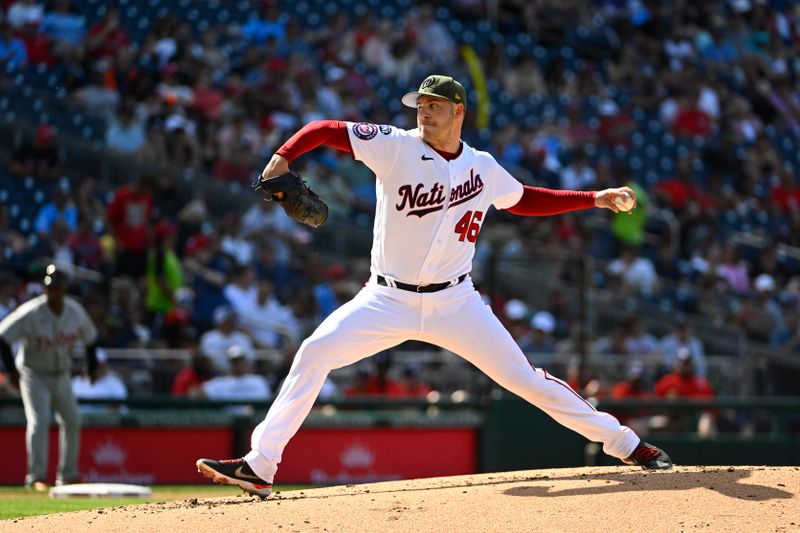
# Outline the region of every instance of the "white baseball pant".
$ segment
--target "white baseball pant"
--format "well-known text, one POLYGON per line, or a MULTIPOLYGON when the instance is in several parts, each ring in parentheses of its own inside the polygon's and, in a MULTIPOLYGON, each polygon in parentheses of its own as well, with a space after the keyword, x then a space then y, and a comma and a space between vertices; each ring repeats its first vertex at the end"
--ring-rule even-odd
POLYGON ((378 285, 373 277, 369 283, 350 301, 326 318, 309 338, 302 343, 291 368, 265 419, 256 427, 251 436, 251 451, 244 457, 254 472, 265 480, 272 481, 286 444, 299 428, 312 407, 329 372, 355 362, 408 340, 419 340, 434 344, 459 355, 473 364, 500 385, 541 409, 558 422, 595 442, 602 442, 604 453, 621 459, 629 456, 640 440, 635 433, 608 414, 596 410, 565 383, 549 375, 546 371, 532 367, 515 341, 475 290, 469 277, 456 286, 432 293, 417 293, 378 285))
POLYGON ((52 407, 56 414, 56 420, 59 426, 59 456, 56 483, 69 482, 79 478, 78 464, 80 444, 81 418, 77 402, 73 393, 70 375, 66 372, 50 375, 23 367, 20 373, 20 389, 27 423, 26 431, 27 470, 26 485, 38 481, 47 481, 49 438, 52 407))

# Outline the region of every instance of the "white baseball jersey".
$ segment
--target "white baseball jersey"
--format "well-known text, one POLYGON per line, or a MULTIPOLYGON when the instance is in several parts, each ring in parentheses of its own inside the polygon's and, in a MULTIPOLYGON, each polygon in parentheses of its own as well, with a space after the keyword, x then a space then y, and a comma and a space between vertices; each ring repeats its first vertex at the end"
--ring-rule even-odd
POLYGON ((94 343, 97 337, 97 331, 92 321, 80 303, 69 297, 64 297, 64 308, 61 314, 57 315, 48 307, 46 295, 40 295, 21 305, 0 323, 0 336, 10 343, 21 341, 20 355, 22 367, 41 372, 53 373, 70 372, 73 354, 78 341, 88 344, 94 343))
POLYGON ((371 273, 405 283, 426 284, 450 281, 470 271, 478 233, 490 204, 501 210, 515 205, 522 196, 523 186, 495 161, 492 155, 475 149, 464 143, 460 154, 449 162, 422 140, 418 129, 402 130, 392 126, 347 122, 347 129, 354 157, 368 166, 376 175, 377 202, 371 258, 371 273))

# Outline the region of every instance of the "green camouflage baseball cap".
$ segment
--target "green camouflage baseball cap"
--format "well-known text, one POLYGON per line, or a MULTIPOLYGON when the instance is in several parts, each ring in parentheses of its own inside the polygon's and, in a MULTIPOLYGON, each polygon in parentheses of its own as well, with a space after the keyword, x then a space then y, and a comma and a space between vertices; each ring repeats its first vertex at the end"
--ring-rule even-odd
POLYGON ((429 75, 421 84, 418 91, 408 93, 402 97, 402 103, 407 106, 413 108, 417 108, 417 98, 422 95, 437 97, 449 100, 454 103, 466 105, 466 92, 464 88, 460 83, 450 76, 438 75, 429 75))

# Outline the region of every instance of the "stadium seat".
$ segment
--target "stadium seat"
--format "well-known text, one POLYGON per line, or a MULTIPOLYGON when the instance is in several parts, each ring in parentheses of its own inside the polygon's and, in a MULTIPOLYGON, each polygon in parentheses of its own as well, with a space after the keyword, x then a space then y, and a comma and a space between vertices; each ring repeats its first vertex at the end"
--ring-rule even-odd
POLYGON ((510 104, 513 99, 511 95, 506 91, 502 89, 498 92, 498 97, 499 103, 505 107, 506 105, 510 104))
POLYGON ((663 130, 663 126, 660 120, 652 119, 648 121, 647 126, 648 130, 652 133, 659 133, 663 130))
POLYGON ((462 32, 463 26, 461 22, 456 19, 451 19, 448 25, 450 30, 454 35, 458 35, 462 32))

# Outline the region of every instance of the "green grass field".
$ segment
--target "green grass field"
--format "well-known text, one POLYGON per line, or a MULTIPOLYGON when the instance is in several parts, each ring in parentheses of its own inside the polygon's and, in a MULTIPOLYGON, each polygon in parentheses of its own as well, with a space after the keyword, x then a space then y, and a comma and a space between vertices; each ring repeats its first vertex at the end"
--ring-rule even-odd
MULTIPOLYGON (((167 485, 152 487, 152 495, 148 498, 51 498, 45 493, 35 493, 20 487, 0 487, 0 520, 6 520, 30 516, 136 504, 150 503, 193 498, 208 498, 241 495, 242 491, 235 487, 215 485, 167 485)), ((275 491, 285 491, 309 487, 306 486, 285 486, 275 486, 275 491)))

